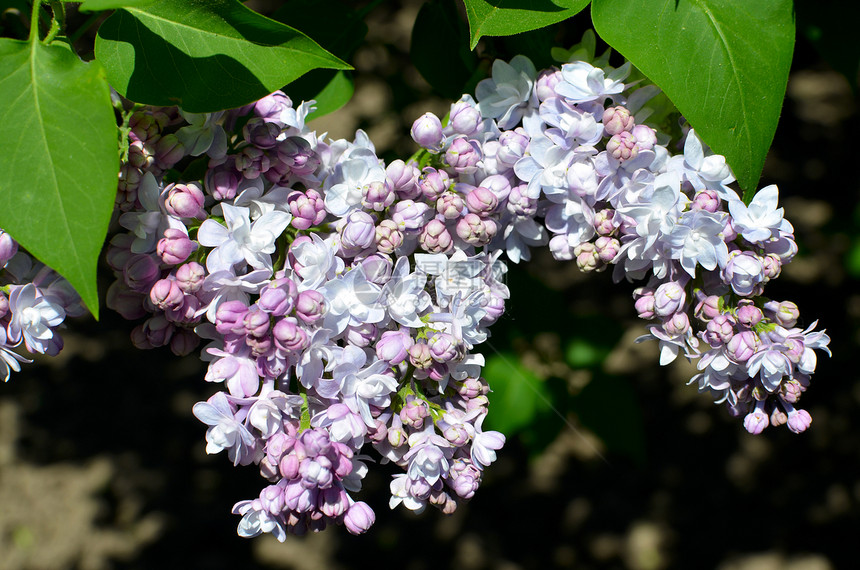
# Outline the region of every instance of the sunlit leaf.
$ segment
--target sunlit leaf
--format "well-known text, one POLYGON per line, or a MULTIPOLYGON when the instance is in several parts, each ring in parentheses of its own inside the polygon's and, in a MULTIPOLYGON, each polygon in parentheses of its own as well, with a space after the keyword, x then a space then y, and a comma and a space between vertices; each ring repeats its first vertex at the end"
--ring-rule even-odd
POLYGON ((574 16, 589 4, 590 0, 531 0, 527 2, 520 0, 463 0, 465 6, 470 28, 470 48, 474 49, 481 36, 506 36, 534 30, 560 22, 574 16))

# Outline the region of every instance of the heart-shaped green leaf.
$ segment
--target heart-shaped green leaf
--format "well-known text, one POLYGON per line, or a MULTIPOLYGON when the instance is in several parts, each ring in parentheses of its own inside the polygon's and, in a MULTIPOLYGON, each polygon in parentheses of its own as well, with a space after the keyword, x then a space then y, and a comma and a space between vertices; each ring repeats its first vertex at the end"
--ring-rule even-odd
POLYGON ((86 0, 80 4, 79 10, 83 12, 90 12, 110 10, 131 7, 142 7, 153 3, 157 0, 86 0))
POLYGON ((537 29, 563 21, 575 15, 587 6, 591 0, 531 0, 527 2, 520 0, 463 0, 465 6, 470 28, 470 48, 473 50, 482 36, 507 36, 537 29))
POLYGON ((0 150, 0 225, 36 257, 63 275, 75 288, 93 314, 98 318, 98 296, 96 284, 96 264, 107 230, 117 188, 118 159, 116 123, 104 70, 97 62, 84 63, 65 46, 0 38, 0 150))
POLYGON ((209 112, 244 105, 279 89, 312 69, 352 69, 349 65, 329 53, 301 32, 256 13, 235 0, 214 0, 203 2, 184 0, 161 0, 145 7, 117 10, 99 28, 95 49, 96 59, 105 65, 111 85, 124 96, 136 102, 154 105, 178 105, 190 112, 209 112))
POLYGON ((750 199, 758 182, 767 152, 774 136, 786 87, 793 50, 795 32, 791 0, 593 0, 592 17, 595 29, 604 40, 628 59, 663 90, 704 140, 716 152, 724 155, 745 192, 745 198, 750 199))

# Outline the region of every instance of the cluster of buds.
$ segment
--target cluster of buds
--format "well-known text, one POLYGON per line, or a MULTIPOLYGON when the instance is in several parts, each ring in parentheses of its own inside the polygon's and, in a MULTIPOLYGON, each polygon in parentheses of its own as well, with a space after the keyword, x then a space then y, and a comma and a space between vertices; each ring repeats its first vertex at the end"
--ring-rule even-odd
POLYGON ((384 164, 362 130, 351 140, 326 140, 304 125, 310 104, 297 107, 281 91, 240 109, 199 116, 154 109, 139 114, 182 118, 150 123, 155 136, 179 140, 169 160, 206 155, 209 169, 197 180, 164 182, 165 158, 133 165, 138 181, 133 195, 121 180, 119 231, 112 239, 106 258, 117 276, 108 293, 108 305, 130 319, 147 318, 131 335, 141 348, 168 346, 177 354, 189 354, 206 338, 202 358, 210 363, 205 379, 223 388, 192 411, 206 426, 207 452, 225 452, 234 464, 257 465, 266 484, 257 498, 236 503, 240 535, 303 533, 334 523, 364 533, 376 518, 371 508, 351 495, 360 491, 371 449, 403 470, 391 479, 391 503, 419 512, 429 504, 449 514, 472 496, 506 438, 483 427, 490 388, 481 376, 483 357, 475 351, 506 307, 503 255, 515 263, 530 258, 530 248, 547 245, 557 259, 574 261, 582 271, 599 271, 613 264, 617 280, 652 278, 635 296, 640 316, 657 320, 648 337, 660 340, 662 364, 683 353, 699 360, 702 373, 692 380, 725 400, 753 432, 761 431, 763 417, 801 432, 809 415, 793 408, 816 364, 813 349, 826 349, 827 335, 794 328, 796 307, 761 300, 762 288, 796 252, 791 227, 776 207, 776 188, 766 188, 746 206, 728 186, 733 180, 723 158, 709 153, 690 129, 682 155, 672 157, 653 128, 645 124, 652 88, 624 85, 630 64, 614 70, 592 55, 540 73, 523 57, 493 63, 493 74, 452 106, 446 126, 429 112, 415 122, 411 133, 422 149, 412 159, 384 164), (712 348, 702 354, 700 340, 712 348))

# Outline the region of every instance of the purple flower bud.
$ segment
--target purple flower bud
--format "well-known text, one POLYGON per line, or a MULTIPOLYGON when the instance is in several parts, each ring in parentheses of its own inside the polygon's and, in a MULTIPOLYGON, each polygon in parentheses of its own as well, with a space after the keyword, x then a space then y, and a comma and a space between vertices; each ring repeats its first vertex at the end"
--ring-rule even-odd
POLYGON ((750 433, 755 435, 760 434, 763 430, 769 426, 769 422, 767 414, 765 414, 763 409, 756 407, 754 411, 746 415, 744 419, 744 428, 750 433))
POLYGON ((634 305, 639 317, 640 318, 648 320, 654 318, 655 314, 655 303, 653 293, 649 292, 649 294, 644 294, 635 301, 634 305))
POLYGON ((296 301, 295 312, 296 316, 305 323, 311 325, 317 322, 322 316, 325 309, 324 299, 321 293, 315 290, 307 290, 299 293, 296 301))
POLYGON ((770 422, 772 426, 776 427, 787 424, 788 417, 787 414, 778 407, 775 406, 771 414, 770 418, 770 422))
POLYGON ((606 135, 611 137, 626 131, 631 131, 635 124, 635 119, 630 113, 628 109, 622 106, 605 108, 602 120, 606 135))
POLYGON ((456 232, 459 237, 471 245, 480 246, 488 244, 496 234, 497 230, 496 222, 491 219, 483 219, 479 216, 472 213, 468 213, 458 221, 456 228, 456 232))
POLYGON ((190 184, 175 184, 169 185, 166 189, 165 210, 171 215, 182 218, 205 218, 206 214, 203 209, 205 198, 203 192, 196 184, 192 183, 190 184))
POLYGON ((137 199, 137 191, 139 187, 142 176, 142 172, 139 168, 127 163, 123 163, 120 167, 118 178, 118 193, 116 199, 116 203, 121 212, 125 212, 133 210, 137 199))
POLYGON ((415 121, 411 129, 411 135, 414 141, 420 146, 432 152, 437 152, 441 149, 444 139, 441 122, 437 116, 432 113, 427 112, 415 121))
POLYGON ((279 471, 284 478, 291 481, 297 479, 299 472, 300 461, 296 454, 289 453, 282 456, 279 462, 279 471))
POLYGON ((555 86, 562 81, 562 75, 560 70, 555 67, 540 71, 535 84, 535 92, 540 102, 542 102, 552 97, 556 97, 555 86))
POLYGON ((633 127, 631 133, 635 139, 638 150, 649 150, 653 148, 657 141, 655 129, 645 125, 640 124, 633 127))
POLYGON ((198 263, 194 262, 189 262, 179 267, 176 271, 175 278, 180 288, 186 293, 191 294, 199 291, 205 278, 206 273, 205 268, 198 263))
POLYGON ((586 272, 595 271, 605 267, 600 258, 594 243, 588 242, 583 242, 573 248, 573 253, 575 257, 577 266, 581 271, 586 272))
POLYGON ((178 306, 184 301, 184 294, 174 279, 161 279, 154 284, 149 293, 150 300, 159 309, 164 310, 178 306))
POLYGON ((407 396, 407 402, 400 411, 400 418, 403 424, 418 430, 422 428, 424 424, 424 419, 429 416, 429 410, 427 404, 422 400, 411 396, 407 396))
POLYGON ((799 317, 799 309, 795 303, 788 301, 779 302, 773 301, 769 301, 764 305, 764 309, 772 316, 771 318, 784 328, 793 328, 796 324, 799 317))
POLYGON ((200 302, 198 298, 192 295, 185 295, 182 303, 176 306, 167 309, 164 314, 167 319, 174 323, 181 324, 193 324, 200 322, 200 316, 196 314, 200 307, 200 302))
POLYGON ((362 200, 362 206, 377 212, 381 212, 395 201, 396 195, 390 184, 374 181, 367 185, 364 190, 364 194, 362 200))
POLYGON ((409 360, 412 365, 419 369, 426 370, 433 364, 432 355, 429 347, 426 343, 422 342, 413 344, 409 349, 409 360))
POLYGON ((434 218, 424 227, 419 235, 419 244, 421 248, 430 253, 446 253, 452 249, 453 245, 453 240, 444 223, 434 218))
POLYGON ((142 330, 147 344, 153 347, 157 347, 166 346, 170 341, 175 328, 163 315, 156 315, 143 323, 142 330))
POLYGON ((607 264, 612 262, 618 254, 620 250, 620 242, 615 238, 606 236, 602 236, 595 240, 594 245, 598 254, 600 261, 607 264))
POLYGON ((408 164, 399 159, 390 163, 386 168, 386 180, 397 195, 397 197, 403 200, 408 199, 416 199, 420 196, 421 192, 417 185, 420 174, 413 161, 408 164))
POLYGON ((681 312, 682 308, 686 301, 686 294, 683 286, 677 282, 672 281, 661 284, 654 293, 655 301, 655 312, 658 316, 665 317, 677 312, 681 312))
POLYGON ((637 140, 635 136, 628 132, 624 131, 612 136, 606 144, 606 150, 613 158, 619 161, 631 160, 638 156, 639 148, 637 144, 637 140))
POLYGON ((0 267, 4 266, 14 257, 18 250, 18 243, 6 232, 0 229, 0 267))
POLYGON ((448 363, 463 356, 461 352, 462 348, 455 338, 449 334, 440 332, 435 334, 428 340, 427 345, 429 347, 431 356, 435 361, 442 363, 448 363))
POLYGON ((297 353, 308 347, 308 339, 305 330, 300 327, 297 320, 291 317, 286 317, 277 321, 272 329, 272 334, 276 347, 285 352, 290 353, 297 353))
POLYGON ((254 113, 259 117, 279 122, 282 113, 287 110, 292 109, 292 102, 290 98, 281 91, 276 91, 259 100, 254 105, 254 113))
POLYGON ((512 189, 510 181, 506 176, 498 174, 488 176, 481 181, 480 186, 489 189, 496 197, 499 202, 500 203, 507 199, 512 189))
POLYGON ((351 534, 356 535, 362 534, 368 530, 375 522, 375 515, 372 509, 364 502, 359 501, 352 504, 347 511, 343 520, 343 524, 351 534))
POLYGON ((277 147, 277 158, 289 171, 297 176, 305 177, 314 173, 320 165, 320 160, 308 141, 299 136, 291 136, 280 142, 277 147))
POLYGON ((512 214, 516 216, 527 217, 534 217, 537 212, 537 208, 538 200, 534 198, 529 197, 527 193, 527 185, 523 184, 512 188, 508 196, 506 204, 506 209, 512 214))
POLYGON ((663 330, 669 335, 675 337, 681 336, 687 333, 690 329, 689 319, 686 313, 675 313, 663 322, 663 330))
POLYGON ((778 255, 772 254, 768 254, 761 258, 765 280, 775 279, 780 275, 782 263, 778 255))
POLYGON ((287 196, 287 202, 293 217, 290 224, 297 229, 304 230, 319 224, 324 220, 326 215, 323 197, 315 190, 309 188, 306 192, 294 191, 287 196))
POLYGON ((248 311, 248 307, 241 300, 231 300, 219 304, 216 313, 216 318, 215 323, 217 332, 224 335, 228 334, 245 335, 244 317, 248 311))
POLYGON ((287 277, 278 279, 267 284, 261 291, 257 304, 263 311, 277 317, 286 315, 291 312, 296 301, 298 293, 295 283, 287 277))
POLYGON ((570 246, 568 239, 566 235, 557 235, 550 239, 548 246, 553 258, 560 261, 568 261, 574 259, 573 247, 570 246))
POLYGON ((388 362, 393 365, 397 365, 403 362, 409 354, 409 350, 414 344, 412 337, 406 332, 398 330, 384 332, 375 347, 377 357, 388 362))
POLYGON ((376 227, 375 240, 378 250, 385 254, 392 254, 396 249, 402 245, 404 237, 402 232, 398 228, 396 222, 387 219, 381 221, 379 225, 376 227))
POLYGON ((196 349, 200 341, 200 337, 191 330, 184 328, 177 328, 172 337, 170 343, 170 349, 173 354, 180 357, 189 355, 196 349))
POLYGON ((210 167, 204 178, 204 187, 208 193, 212 195, 216 200, 232 200, 236 195, 239 185, 243 178, 241 174, 236 170, 234 158, 229 158, 219 164, 213 164, 210 160, 210 167))
POLYGON ((241 172, 246 179, 252 180, 256 179, 270 168, 271 161, 266 152, 258 148, 249 146, 242 149, 235 157, 235 165, 237 170, 241 172))
POLYGON ((165 264, 170 265, 176 265, 185 261, 198 246, 195 242, 191 241, 187 235, 181 230, 173 228, 169 228, 164 231, 164 237, 158 241, 156 248, 156 252, 165 264))
POLYGON ((729 358, 738 363, 742 363, 746 362, 752 357, 756 350, 757 340, 756 334, 752 331, 742 331, 733 335, 726 345, 726 351, 729 358))
POLYGON ((171 168, 185 156, 186 150, 184 146, 174 134, 168 134, 161 137, 155 145, 155 153, 156 165, 163 170, 171 168))
POLYGON ((457 194, 450 191, 446 191, 440 196, 436 202, 436 211, 445 218, 450 220, 459 218, 465 206, 464 200, 457 194))
POLYGON ((696 193, 690 206, 690 210, 701 210, 713 213, 719 210, 720 204, 720 200, 715 190, 705 189, 696 193))
POLYGON ((418 186, 424 198, 428 201, 435 201, 450 187, 450 180, 447 172, 438 170, 432 167, 425 167, 422 172, 418 180, 418 186))
POLYGON ((133 134, 138 140, 145 141, 157 137, 161 129, 167 124, 164 116, 158 118, 144 110, 133 112, 129 119, 130 134, 133 134))
POLYGON ((279 515, 285 507, 284 488, 280 485, 269 485, 262 490, 260 494, 260 500, 262 507, 272 515, 275 516, 279 515))
POLYGON ((498 141, 499 146, 496 152, 496 161, 500 164, 509 168, 513 168, 516 162, 524 156, 530 141, 530 139, 522 127, 518 127, 510 131, 504 131, 500 136, 498 141))
POLYGON ((477 165, 483 158, 480 145, 477 141, 468 139, 464 137, 457 137, 452 142, 445 154, 445 162, 454 169, 457 173, 464 174, 468 174, 473 172, 477 169, 477 165))
POLYGON ((763 317, 762 311, 752 303, 752 301, 744 299, 739 304, 739 306, 736 312, 736 318, 739 324, 740 324, 747 328, 751 329, 761 321, 763 317))
POLYGON ((729 314, 721 314, 712 319, 707 325, 705 335, 705 341, 709 343, 711 347, 716 348, 728 343, 734 335, 734 320, 729 314))
POLYGON ((243 137, 247 143, 261 149, 270 149, 275 147, 278 143, 278 137, 281 133, 281 127, 276 123, 268 122, 261 118, 250 118, 242 129, 243 137))
POLYGON ((467 194, 466 199, 466 205, 470 211, 480 216, 485 217, 491 215, 498 206, 499 200, 489 189, 479 186, 467 194))
POLYGON ((789 380, 782 383, 780 387, 780 394, 785 401, 794 404, 799 400, 804 390, 801 384, 796 380, 789 380))
POLYGON ((360 265, 368 281, 376 284, 382 286, 390 280, 393 268, 393 262, 388 255, 376 253, 368 256, 360 261, 360 265))
POLYGON ((4 293, 0 292, 0 318, 5 317, 9 312, 9 303, 8 299, 4 293))
POLYGON ((601 236, 609 236, 616 232, 618 225, 614 209, 604 209, 596 212, 594 218, 593 225, 597 234, 601 236))
POLYGON ((346 223, 342 230, 342 244, 345 250, 354 254, 359 252, 374 245, 375 239, 375 231, 374 220, 368 213, 358 210, 350 213, 346 218, 346 223))
POLYGON ((130 257, 123 268, 123 278, 127 286, 131 289, 138 292, 147 293, 151 287, 160 277, 160 270, 157 263, 152 255, 136 254, 130 257))
POLYGON ((359 325, 348 325, 346 331, 346 340, 351 344, 363 348, 370 346, 378 337, 378 328, 373 324, 367 323, 363 323, 359 325))
POLYGON ((269 332, 270 322, 270 318, 269 314, 265 312, 256 304, 249 307, 242 320, 244 327, 244 331, 246 335, 257 337, 263 337, 269 332))
POLYGON ((391 219, 396 225, 399 230, 404 231, 416 230, 422 227, 425 223, 425 217, 429 208, 427 204, 408 200, 403 200, 395 204, 391 213, 391 219))
POLYGON ((345 491, 336 487, 331 487, 322 491, 319 496, 319 511, 326 516, 333 518, 337 518, 346 512, 349 507, 349 499, 345 491))
POLYGON ((803 432, 810 427, 812 420, 811 415, 806 410, 800 409, 789 411, 787 424, 789 429, 793 432, 798 434, 803 432))
POLYGON ((715 295, 709 295, 711 296, 704 297, 695 308, 695 316, 700 320, 706 322, 714 318, 721 313, 720 308, 720 297, 715 295))
POLYGON ((449 112, 448 128, 453 130, 455 133, 463 135, 471 135, 476 132, 482 121, 482 117, 480 112, 475 105, 461 99, 452 105, 449 112))

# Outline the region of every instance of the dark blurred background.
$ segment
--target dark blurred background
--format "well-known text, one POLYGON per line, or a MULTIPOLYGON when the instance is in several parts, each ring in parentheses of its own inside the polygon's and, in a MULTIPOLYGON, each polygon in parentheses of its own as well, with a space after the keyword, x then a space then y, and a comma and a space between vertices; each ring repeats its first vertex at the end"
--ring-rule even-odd
MULTIPOLYGON (((817 319, 832 338, 833 358, 823 357, 803 402, 814 418, 811 430, 798 436, 781 427, 753 437, 722 408, 684 384, 694 372, 689 365, 658 367, 656 344, 632 342, 644 329, 632 310, 631 284, 613 285, 609 273, 586 275, 543 254, 509 272, 510 306, 483 349, 489 361, 487 373, 497 384, 491 415, 511 435, 474 499, 449 517, 430 509, 420 516, 387 507, 390 466, 372 466, 362 498, 377 510, 377 522, 368 534, 356 538, 339 528, 280 544, 269 535, 249 541, 236 536, 232 504, 257 495, 262 481, 253 468, 233 468, 223 455, 205 455, 204 426, 191 415, 191 406, 216 388, 203 382, 204 366, 195 356, 177 359, 164 350, 140 352, 127 339, 133 325, 105 309, 101 323, 80 319, 65 332, 66 350, 56 359, 40 359, 0 387, 0 563, 3 568, 278 568, 315 569, 393 567, 408 569, 688 568, 820 570, 857 567, 860 490, 860 387, 856 363, 860 317, 860 189, 857 176, 857 86, 822 60, 807 36, 799 34, 786 103, 761 185, 777 183, 801 252, 768 289, 769 297, 798 302, 804 327, 817 319)), ((367 39, 354 54, 356 94, 346 108, 312 125, 336 138, 364 128, 385 158, 408 157, 415 149, 407 134, 412 121, 428 109, 443 116, 450 101, 433 92, 409 60, 411 28, 422 2, 384 3, 369 14, 367 39)), ((584 20, 579 20, 547 42, 579 37, 584 20)))

